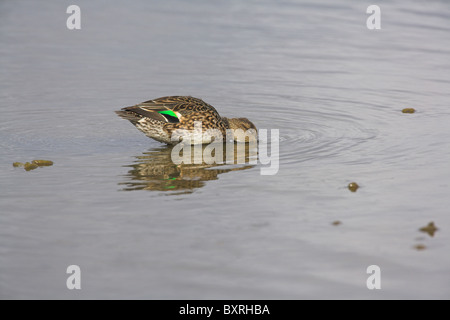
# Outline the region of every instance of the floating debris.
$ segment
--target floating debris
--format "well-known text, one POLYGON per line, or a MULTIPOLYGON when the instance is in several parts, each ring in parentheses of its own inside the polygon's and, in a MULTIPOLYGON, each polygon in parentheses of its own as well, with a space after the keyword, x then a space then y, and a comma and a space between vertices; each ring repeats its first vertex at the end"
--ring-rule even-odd
POLYGON ((53 162, 49 160, 32 160, 34 161, 23 163, 19 162, 15 162, 13 163, 13 167, 23 167, 26 171, 30 171, 35 169, 39 167, 48 166, 52 166, 53 164, 53 162))
POLYGON ((342 224, 342 222, 340 221, 336 221, 332 222, 333 227, 334 226, 338 226, 342 224))
POLYGON ((34 160, 33 159, 32 164, 34 164, 38 166, 52 166, 53 164, 53 162, 49 160, 34 160))
POLYGON ((419 245, 414 246, 415 249, 419 251, 422 251, 426 249, 426 246, 422 244, 417 244, 419 245))
POLYGON ((27 162, 24 164, 24 168, 26 171, 30 171, 35 169, 38 168, 38 165, 31 163, 27 162))
POLYGON ((434 222, 430 222, 427 226, 420 228, 419 231, 426 233, 430 236, 433 237, 436 231, 438 231, 438 228, 435 226, 434 222))
POLYGON ((352 192, 356 192, 359 188, 359 185, 355 182, 353 182, 348 185, 348 189, 352 192))
POLYGON ((406 108, 402 110, 402 113, 412 114, 416 112, 417 111, 413 108, 406 108))

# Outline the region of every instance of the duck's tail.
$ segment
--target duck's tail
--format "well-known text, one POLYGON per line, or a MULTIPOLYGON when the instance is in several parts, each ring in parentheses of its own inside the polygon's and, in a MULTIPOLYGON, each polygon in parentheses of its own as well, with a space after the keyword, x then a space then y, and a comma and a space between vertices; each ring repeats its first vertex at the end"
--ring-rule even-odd
POLYGON ((136 125, 138 121, 143 117, 133 112, 127 111, 123 109, 122 110, 116 111, 115 112, 117 115, 124 119, 128 120, 134 125, 136 125))

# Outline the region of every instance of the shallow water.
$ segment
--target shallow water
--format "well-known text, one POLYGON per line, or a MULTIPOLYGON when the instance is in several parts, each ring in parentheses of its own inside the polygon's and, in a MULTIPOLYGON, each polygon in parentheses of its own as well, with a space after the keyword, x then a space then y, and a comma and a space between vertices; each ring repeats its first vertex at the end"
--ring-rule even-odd
POLYGON ((148 298, 152 299, 247 298, 450 298, 449 214, 450 148, 450 66, 450 7, 443 1, 401 3, 397 1, 381 4, 382 30, 372 32, 366 28, 366 9, 372 2, 358 1, 189 1, 136 1, 129 3, 114 1, 76 1, 82 12, 82 30, 70 31, 66 28, 68 2, 19 0, 0 3, 0 298, 148 298), (194 167, 181 172, 167 161, 169 149, 138 132, 130 123, 116 116, 113 110, 164 95, 191 95, 204 99, 225 116, 249 117, 259 128, 280 129, 280 168, 275 176, 261 175, 261 165, 194 167), (82 271, 82 290, 72 292, 66 288, 66 266, 78 264, 82 271), (376 264, 382 269, 382 290, 367 290, 367 266, 376 264), (54 160, 55 165, 27 172, 11 164, 40 158, 54 160), (433 237, 417 230, 432 221, 440 228, 433 237), (362 187, 354 194, 345 187, 354 180, 362 187), (416 108, 416 114, 402 114, 402 108, 416 108), (418 252, 414 246, 424 244, 426 249, 418 252))

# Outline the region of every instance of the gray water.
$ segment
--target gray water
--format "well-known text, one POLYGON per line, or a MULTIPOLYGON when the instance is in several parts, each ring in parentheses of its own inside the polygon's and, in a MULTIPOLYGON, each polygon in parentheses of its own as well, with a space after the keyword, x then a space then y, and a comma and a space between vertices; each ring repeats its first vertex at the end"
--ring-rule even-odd
POLYGON ((0 298, 89 298, 208 299, 399 298, 450 298, 450 89, 450 7, 446 1, 394 1, 381 3, 381 30, 366 29, 366 9, 373 1, 131 1, 75 1, 81 8, 81 30, 66 29, 66 9, 72 1, 0 1, 0 298), (193 95, 215 106, 223 116, 248 117, 258 128, 280 129, 280 166, 277 175, 261 175, 262 164, 189 168, 180 173, 168 160, 168 148, 148 138, 112 112, 120 108, 165 95, 193 95), (66 267, 74 264, 81 267, 81 290, 66 289, 66 267), (381 267, 381 290, 368 290, 366 268, 372 264, 381 267), (39 159, 53 160, 55 165, 27 172, 11 164, 39 159), (432 221, 440 229, 432 236, 417 230, 432 221), (362 187, 353 194, 346 186, 354 180, 362 187), (402 108, 416 108, 416 114, 402 114, 402 108))

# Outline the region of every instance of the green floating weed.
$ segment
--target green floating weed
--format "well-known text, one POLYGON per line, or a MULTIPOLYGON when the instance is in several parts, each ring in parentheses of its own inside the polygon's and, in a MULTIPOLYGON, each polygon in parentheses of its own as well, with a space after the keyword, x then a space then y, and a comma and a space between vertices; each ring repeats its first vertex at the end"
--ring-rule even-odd
POLYGON ((33 160, 32 163, 38 166, 52 166, 53 164, 53 162, 49 160, 33 160))
POLYGON ((51 166, 53 165, 53 162, 49 160, 33 160, 30 164, 30 162, 23 163, 19 162, 15 162, 13 163, 13 167, 22 167, 27 171, 29 171, 37 169, 38 167, 51 166))
POLYGON ((24 164, 24 168, 26 171, 30 171, 35 169, 38 168, 38 165, 31 163, 27 162, 24 164))
POLYGON ((402 113, 412 114, 416 112, 417 111, 413 108, 406 108, 402 110, 402 113))
POLYGON ((356 192, 359 188, 359 185, 355 182, 353 182, 348 185, 348 189, 352 192, 356 192))
POLYGON ((438 230, 439 229, 435 226, 434 222, 430 222, 427 226, 420 228, 419 231, 426 233, 430 236, 433 237, 434 235, 438 230))
POLYGON ((414 248, 415 249, 419 251, 422 251, 426 249, 426 246, 422 244, 417 244, 419 245, 415 245, 414 248))

